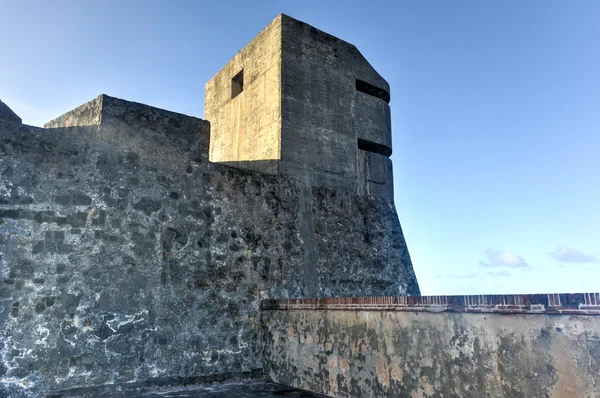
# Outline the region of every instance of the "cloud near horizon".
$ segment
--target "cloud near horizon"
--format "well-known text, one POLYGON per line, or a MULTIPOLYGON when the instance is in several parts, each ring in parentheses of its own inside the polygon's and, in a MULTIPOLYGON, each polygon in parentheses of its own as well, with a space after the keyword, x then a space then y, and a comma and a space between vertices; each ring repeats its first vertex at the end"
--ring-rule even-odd
POLYGON ((514 253, 506 251, 505 252, 495 249, 490 248, 484 251, 488 258, 489 262, 480 261, 480 267, 497 267, 516 268, 520 268, 529 267, 529 265, 524 259, 524 258, 514 253))
POLYGON ((502 271, 494 272, 487 272, 487 276, 488 275, 492 277, 511 277, 512 275, 509 271, 505 270, 500 270, 502 271))
POLYGON ((468 279, 485 278, 489 276, 492 277, 510 277, 513 275, 509 271, 505 270, 501 270, 497 272, 488 272, 484 274, 479 272, 467 274, 458 274, 454 275, 450 274, 445 274, 435 275, 434 278, 439 279, 443 278, 446 279, 468 279))
POLYGON ((554 252, 548 252, 547 254, 551 257, 560 262, 577 263, 588 263, 597 262, 598 260, 595 255, 587 254, 581 252, 575 249, 564 246, 558 246, 554 252))
POLYGON ((439 274, 434 276, 434 278, 439 279, 470 279, 477 278, 483 276, 479 273, 473 273, 469 274, 458 274, 454 275, 448 274, 439 274))

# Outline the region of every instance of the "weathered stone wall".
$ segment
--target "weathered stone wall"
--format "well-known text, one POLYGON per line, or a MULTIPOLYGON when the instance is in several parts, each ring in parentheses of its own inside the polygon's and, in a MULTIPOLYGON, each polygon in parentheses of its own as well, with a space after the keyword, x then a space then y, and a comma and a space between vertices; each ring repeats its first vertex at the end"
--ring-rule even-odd
POLYGON ((300 185, 295 180, 209 163, 208 158, 209 124, 202 120, 104 96, 54 120, 47 129, 0 122, 0 205, 0 396, 36 396, 82 386, 118 383, 172 383, 261 372, 259 298, 284 297, 418 294, 418 287, 393 205, 386 200, 300 185))
POLYGON ((100 124, 102 120, 103 100, 107 97, 101 95, 96 98, 60 116, 59 117, 44 124, 44 128, 48 128, 92 126, 96 126, 100 124))
POLYGON ((527 305, 530 296, 505 296, 491 305, 485 304, 485 296, 466 296, 462 304, 456 305, 463 297, 355 298, 336 300, 284 300, 264 303, 262 315, 265 371, 271 379, 277 382, 337 397, 524 397, 596 397, 600 383, 600 294, 576 295, 573 306, 565 305, 565 296, 569 301, 569 295, 551 295, 527 305))

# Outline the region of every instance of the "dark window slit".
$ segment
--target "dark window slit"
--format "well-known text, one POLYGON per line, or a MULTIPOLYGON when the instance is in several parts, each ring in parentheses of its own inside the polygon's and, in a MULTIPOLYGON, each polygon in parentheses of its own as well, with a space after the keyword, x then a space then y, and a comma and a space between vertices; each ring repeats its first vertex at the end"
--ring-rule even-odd
POLYGON ((361 92, 376 97, 385 101, 386 103, 390 103, 390 94, 383 89, 379 88, 361 80, 356 79, 356 89, 361 92))
POLYGON ((234 98, 242 92, 243 92, 243 70, 242 70, 232 78, 232 89, 231 96, 232 100, 234 98))
POLYGON ((358 138, 358 148, 362 150, 379 154, 388 157, 390 157, 392 153, 392 149, 384 145, 380 144, 370 141, 358 138))

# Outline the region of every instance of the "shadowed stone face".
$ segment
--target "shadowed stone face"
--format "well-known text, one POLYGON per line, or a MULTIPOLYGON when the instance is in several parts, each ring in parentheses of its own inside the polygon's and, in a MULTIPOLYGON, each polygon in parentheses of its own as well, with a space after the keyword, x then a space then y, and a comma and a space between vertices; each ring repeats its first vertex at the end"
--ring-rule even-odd
POLYGON ((64 398, 154 398, 162 396, 172 398, 278 398, 284 397, 305 398, 319 398, 320 396, 314 395, 309 392, 261 380, 257 381, 250 380, 234 382, 217 383, 198 386, 167 388, 147 388, 142 391, 138 391, 133 387, 118 390, 113 387, 104 387, 92 388, 76 391, 65 395, 64 398))
POLYGON ((0 121, 3 121, 15 123, 22 123, 22 121, 20 117, 11 109, 3 102, 0 99, 0 121))

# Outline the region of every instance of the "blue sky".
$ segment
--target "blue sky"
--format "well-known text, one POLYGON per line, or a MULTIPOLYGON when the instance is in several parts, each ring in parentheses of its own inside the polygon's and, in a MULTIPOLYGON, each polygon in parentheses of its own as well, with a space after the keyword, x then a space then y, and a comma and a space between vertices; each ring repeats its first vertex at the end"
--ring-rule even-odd
POLYGON ((549 0, 455 1, 232 1, 226 2, 176 1, 57 1, 0 0, 0 97, 29 124, 39 125, 103 93, 199 117, 203 115, 204 83, 281 11, 355 44, 391 86, 396 205, 423 294, 539 293, 600 291, 600 44, 600 2, 595 0, 561 1, 549 0))

